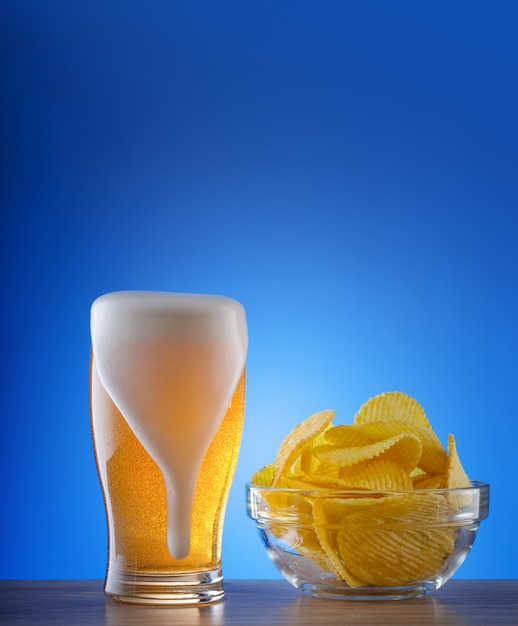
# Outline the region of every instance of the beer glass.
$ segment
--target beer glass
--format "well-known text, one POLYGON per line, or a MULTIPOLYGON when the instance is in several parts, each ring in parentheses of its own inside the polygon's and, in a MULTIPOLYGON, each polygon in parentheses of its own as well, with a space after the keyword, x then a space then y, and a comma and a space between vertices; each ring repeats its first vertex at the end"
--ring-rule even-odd
POLYGON ((91 424, 97 467, 105 504, 108 529, 108 561, 104 588, 107 595, 118 600, 140 604, 197 604, 219 600, 224 593, 221 563, 221 548, 224 513, 239 451, 244 416, 245 368, 248 340, 245 311, 237 301, 221 296, 142 291, 121 291, 103 295, 94 301, 91 310, 91 334, 92 344, 90 386, 91 424))

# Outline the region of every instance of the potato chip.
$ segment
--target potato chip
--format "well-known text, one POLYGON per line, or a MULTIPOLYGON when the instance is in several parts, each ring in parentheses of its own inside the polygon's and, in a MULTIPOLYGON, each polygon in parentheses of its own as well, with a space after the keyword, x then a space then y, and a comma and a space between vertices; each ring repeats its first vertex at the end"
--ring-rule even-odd
POLYGON ((340 469, 338 465, 325 461, 321 461, 314 456, 311 472, 307 473, 302 470, 299 460, 295 462, 290 471, 280 477, 279 483, 286 487, 302 489, 306 488, 311 489, 337 489, 344 488, 345 484, 341 479, 339 475, 340 469))
POLYGON ((320 567, 325 571, 333 571, 333 567, 328 558, 327 555, 321 546, 315 532, 313 524, 314 512, 313 513, 315 498, 310 495, 308 496, 301 496, 302 500, 300 502, 302 509, 306 514, 311 513, 311 518, 307 524, 300 524, 290 529, 296 532, 297 536, 288 538, 285 533, 282 538, 288 541, 289 545, 293 546, 299 553, 310 558, 320 567))
POLYGON ((437 489, 442 487, 444 480, 444 475, 442 474, 428 475, 430 474, 423 473, 412 478, 413 490, 432 489, 437 489))
POLYGON ((378 497, 372 497, 366 494, 358 498, 354 497, 317 497, 313 506, 315 524, 324 526, 335 529, 339 528, 347 515, 369 507, 379 503, 378 497))
POLYGON ((402 392, 386 392, 370 398, 365 402, 357 413, 354 418, 354 424, 363 424, 367 422, 376 422, 390 420, 388 419, 409 422, 425 428, 432 428, 421 405, 412 397, 402 392))
POLYGON ((317 477, 338 478, 339 476, 340 466, 333 463, 324 459, 324 460, 317 459, 315 455, 316 463, 314 469, 311 475, 317 477))
MULTIPOLYGON (((454 488, 468 488, 472 486, 471 480, 469 478, 463 467, 458 454, 455 438, 452 434, 448 434, 448 457, 446 471, 444 481, 444 487, 449 489, 454 488)), ((472 499, 469 494, 464 495, 456 494, 449 494, 450 502, 459 509, 470 504, 472 499)))
POLYGON ((402 585, 431 576, 437 572, 453 549, 455 536, 455 531, 441 526, 441 521, 446 521, 448 508, 445 498, 434 493, 409 497, 396 495, 384 498, 368 507, 352 512, 343 519, 336 537, 336 543, 340 557, 349 572, 356 578, 368 584, 378 586, 391 586, 402 585))
POLYGON ((422 446, 422 454, 418 465, 426 472, 432 474, 444 473, 446 466, 446 452, 435 432, 432 429, 417 425, 412 422, 407 422, 400 420, 394 420, 390 419, 385 421, 374 421, 361 424, 358 428, 373 441, 379 441, 403 432, 413 434, 420 439, 422 446))
POLYGON ((326 434, 333 428, 329 422, 323 430, 310 440, 306 444, 303 448, 300 455, 299 466, 300 471, 306 474, 310 474, 319 470, 320 463, 314 454, 314 448, 319 445, 323 444, 326 440, 326 434))
MULTIPOLYGON (((313 526, 313 507, 314 497, 287 490, 274 491, 262 494, 272 514, 273 521, 269 526, 269 531, 281 541, 285 542, 294 548, 301 554, 309 558, 324 571, 335 571, 333 566, 319 542, 313 526), (284 519, 287 523, 278 523, 279 519, 284 519), (289 519, 293 515, 293 522, 289 519)), ((286 478, 288 482, 292 481, 296 483, 295 479, 286 478)))
POLYGON ((472 484, 460 461, 457 450, 456 442, 453 434, 448 434, 448 457, 446 469, 445 482, 444 487, 449 488, 454 488, 471 487, 472 484))
POLYGON ((320 433, 325 430, 335 415, 335 411, 330 410, 326 410, 314 414, 309 417, 303 422, 299 424, 285 437, 280 446, 274 464, 274 472, 273 485, 277 485, 281 477, 293 464, 302 451, 305 445, 320 433))
POLYGON ((347 483, 338 476, 319 475, 314 473, 307 475, 291 475, 281 478, 283 486, 300 489, 341 489, 346 488, 347 483))
POLYGON ((342 483, 344 488, 357 489, 364 489, 374 491, 391 491, 412 490, 413 487, 412 480, 407 472, 397 463, 380 459, 374 459, 355 465, 353 471, 346 467, 348 471, 342 475, 342 483))
POLYGON ((265 487, 269 487, 272 485, 273 479, 274 468, 273 463, 265 466, 253 474, 251 480, 252 484, 265 487))
POLYGON ((316 498, 313 510, 315 532, 319 542, 325 552, 334 572, 351 587, 363 587, 365 583, 350 572, 340 555, 336 542, 336 538, 344 518, 352 512, 368 507, 378 501, 374 498, 316 498))
POLYGON ((320 459, 334 463, 342 467, 351 466, 360 462, 375 458, 397 462, 409 473, 417 466, 422 453, 422 445, 418 437, 409 433, 402 433, 381 441, 366 445, 346 448, 338 447, 328 444, 315 448, 315 455, 320 459))
POLYGON ((325 432, 322 438, 328 443, 340 447, 352 447, 368 445, 374 441, 370 438, 362 428, 354 425, 338 425, 330 428, 325 432))
POLYGON ((299 553, 310 559, 320 567, 325 572, 335 572, 335 566, 329 558, 327 554, 321 546, 314 532, 315 531, 302 531, 299 535, 300 541, 294 545, 299 553))
MULTIPOLYGON (((305 523, 311 527, 313 511, 312 499, 308 496, 304 495, 297 491, 291 491, 290 488, 270 490, 265 490, 261 495, 263 501, 264 509, 270 511, 274 520, 280 522, 275 525, 282 529, 281 519, 287 522, 305 523)), ((281 531, 288 532, 288 528, 281 531)))

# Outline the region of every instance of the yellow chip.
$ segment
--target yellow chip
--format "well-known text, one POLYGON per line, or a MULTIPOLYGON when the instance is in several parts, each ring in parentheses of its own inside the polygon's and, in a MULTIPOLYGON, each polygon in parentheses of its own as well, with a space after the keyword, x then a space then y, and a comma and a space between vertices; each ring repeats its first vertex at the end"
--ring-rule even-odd
POLYGON ((357 489, 363 489, 375 491, 390 491, 413 490, 412 480, 408 474, 399 464, 392 461, 374 459, 359 464, 354 467, 353 471, 347 471, 342 477, 342 481, 344 488, 357 489))
POLYGON ((315 448, 315 455, 323 461, 328 461, 344 468, 369 459, 377 458, 398 463, 408 474, 417 466, 422 452, 422 445, 418 437, 409 433, 402 433, 381 441, 363 446, 344 448, 340 448, 330 445, 326 445, 315 448))
POLYGON ((344 489, 351 488, 348 482, 337 475, 323 474, 318 474, 314 473, 312 474, 304 475, 288 476, 281 478, 283 486, 302 489, 329 489, 333 490, 338 489, 344 489))
POLYGON ((310 559, 320 567, 325 572, 334 572, 335 570, 333 563, 329 558, 316 537, 314 531, 304 530, 299 532, 300 542, 295 545, 296 550, 306 557, 310 559))
POLYGON ((312 415, 298 425, 285 437, 280 446, 274 464, 274 472, 273 485, 275 486, 283 475, 289 470, 307 443, 320 433, 324 431, 335 415, 335 411, 331 410, 325 410, 312 415))
POLYGON ((273 473, 274 471, 273 464, 269 464, 257 471, 253 474, 251 480, 252 484, 265 487, 271 487, 273 480, 273 473))
POLYGON ((419 438, 422 444, 422 453, 419 465, 426 473, 435 474, 443 473, 446 468, 446 452, 435 432, 430 428, 425 427, 409 422, 393 419, 385 421, 375 421, 363 423, 357 427, 373 441, 379 441, 403 432, 414 434, 419 438))
POLYGON ((311 476, 333 478, 338 478, 339 476, 340 467, 335 464, 325 460, 320 460, 315 457, 316 461, 314 470, 311 474, 311 476))
POLYGON ((354 577, 371 585, 380 586, 391 586, 402 585, 434 575, 442 566, 454 548, 455 532, 440 525, 447 520, 448 504, 443 496, 432 494, 417 494, 410 498, 403 496, 391 496, 378 501, 370 507, 352 512, 343 519, 341 529, 337 532, 336 542, 340 557, 347 569, 354 577))
POLYGON ((308 523, 301 523, 296 526, 290 524, 289 529, 280 529, 275 526, 271 526, 275 534, 287 542, 301 554, 309 558, 325 571, 333 571, 333 566, 319 542, 312 524, 314 503, 315 499, 313 496, 300 496, 294 495, 294 503, 299 506, 304 515, 311 515, 311 519, 308 519, 308 523))
POLYGON ((281 524, 280 520, 286 520, 289 526, 294 522, 311 525, 313 505, 310 497, 288 488, 278 488, 280 489, 266 490, 260 494, 263 501, 263 509, 270 511, 272 517, 279 526, 283 533, 288 531, 281 524))
POLYGON ((315 500, 313 507, 315 523, 330 528, 339 529, 346 516, 359 510, 363 510, 380 502, 378 498, 367 495, 359 497, 322 497, 315 500))
POLYGON ((366 445, 374 442, 362 428, 354 425, 339 425, 330 428, 325 432, 323 438, 328 443, 340 447, 353 447, 366 445))
POLYGON ((453 434, 448 434, 448 457, 446 469, 445 484, 445 488, 454 488, 471 487, 472 484, 460 461, 457 450, 456 442, 453 434))
POLYGON ((441 488, 444 482, 444 475, 442 474, 428 475, 430 474, 423 473, 412 478, 412 481, 414 490, 429 489, 436 489, 441 488))
POLYGON ((376 422, 390 420, 395 420, 409 422, 425 428, 432 428, 421 405, 412 397, 402 392, 386 392, 372 397, 364 403, 354 418, 354 424, 363 424, 367 422, 376 422))
POLYGON ((279 478, 278 486, 301 489, 338 489, 346 487, 345 482, 339 477, 340 467, 326 461, 321 462, 314 456, 313 469, 309 474, 303 471, 298 461, 292 466, 292 470, 279 478))
POLYGON ((352 498, 317 498, 314 504, 313 512, 315 532, 319 542, 323 549, 335 573, 351 587, 357 588, 366 584, 350 572, 340 555, 336 541, 338 533, 344 518, 352 512, 368 507, 376 503, 378 499, 365 497, 356 499, 352 498))
POLYGON ((286 487, 292 489, 319 489, 324 488, 328 486, 326 482, 321 483, 320 485, 318 481, 312 481, 308 475, 304 474, 294 474, 290 473, 285 476, 281 476, 279 480, 279 486, 286 487))
MULTIPOLYGON (((473 486, 461 463, 458 453, 455 439, 453 435, 449 433, 448 438, 448 457, 446 471, 444 481, 444 487, 449 489, 454 488, 468 488, 473 486)), ((450 502, 459 509, 471 503, 472 497, 468 494, 463 496, 458 494, 449 494, 450 502)))
POLYGON ((304 445, 300 455, 300 471, 306 474, 310 474, 317 471, 319 466, 319 463, 313 452, 315 447, 326 442, 326 433, 334 428, 328 423, 322 431, 316 435, 304 445))

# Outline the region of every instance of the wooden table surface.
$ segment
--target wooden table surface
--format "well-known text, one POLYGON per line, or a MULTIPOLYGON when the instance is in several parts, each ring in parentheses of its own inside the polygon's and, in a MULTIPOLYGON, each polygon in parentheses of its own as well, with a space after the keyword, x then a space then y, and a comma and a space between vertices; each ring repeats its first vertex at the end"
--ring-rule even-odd
POLYGON ((94 625, 125 626, 180 626, 231 625, 248 626, 319 625, 326 626, 334 624, 420 626, 436 625, 445 626, 491 626, 495 625, 518 626, 518 580, 452 580, 442 589, 429 596, 419 599, 395 601, 347 601, 318 599, 300 593, 283 580, 230 580, 225 583, 226 593, 222 602, 200 607, 167 608, 125 605, 106 598, 102 590, 102 581, 0 581, 0 625, 5 626, 90 626, 94 625))

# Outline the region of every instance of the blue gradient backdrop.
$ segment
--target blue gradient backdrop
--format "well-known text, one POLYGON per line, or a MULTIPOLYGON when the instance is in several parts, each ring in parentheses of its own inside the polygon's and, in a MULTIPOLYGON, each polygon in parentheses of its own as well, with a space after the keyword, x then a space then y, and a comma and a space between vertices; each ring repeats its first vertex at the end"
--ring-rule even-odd
POLYGON ((444 442, 452 431, 469 474, 492 485, 491 513, 459 577, 518 577, 516 554, 511 548, 512 526, 518 515, 515 463, 517 449, 518 257, 517 2, 244 2, 130 2, 6 0, 1 6, 2 95, 2 391, 0 576, 6 578, 102 578, 106 559, 105 519, 90 440, 88 398, 89 306, 103 292, 128 288, 220 293, 238 298, 247 307, 250 337, 247 407, 242 449, 228 507, 224 540, 224 574, 231 578, 277 577, 245 512, 244 484, 255 469, 271 460, 286 432, 312 412, 333 407, 346 423, 369 396, 396 388, 417 397, 444 442))

